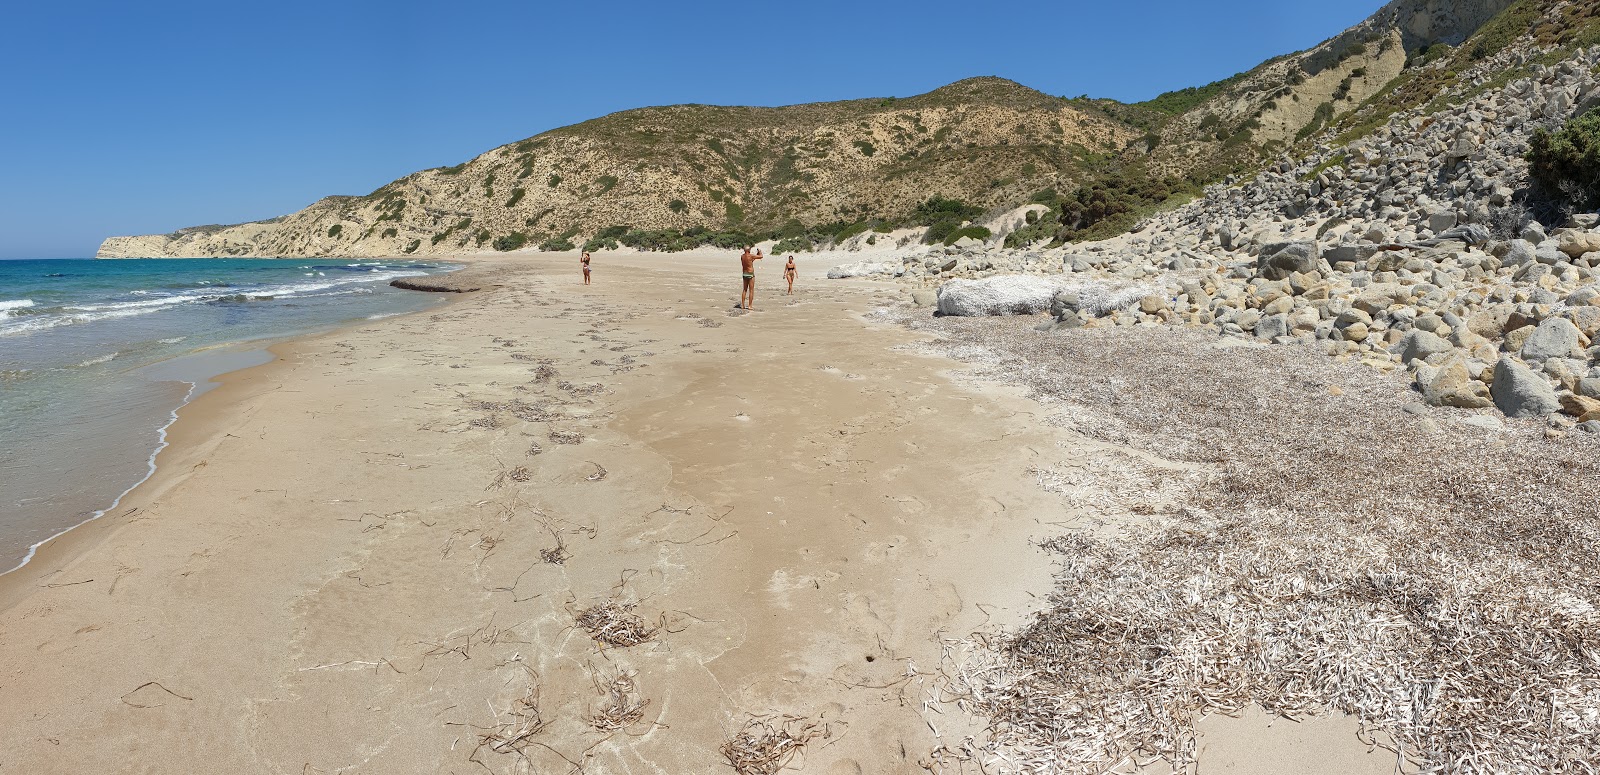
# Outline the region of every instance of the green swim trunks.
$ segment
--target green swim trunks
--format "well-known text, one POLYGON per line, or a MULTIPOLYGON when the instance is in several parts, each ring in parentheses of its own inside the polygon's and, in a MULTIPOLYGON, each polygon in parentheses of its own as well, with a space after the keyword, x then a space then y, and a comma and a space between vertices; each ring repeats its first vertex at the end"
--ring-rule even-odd
POLYGON ((755 277, 754 273, 743 273, 742 276, 746 279, 752 279, 755 277))

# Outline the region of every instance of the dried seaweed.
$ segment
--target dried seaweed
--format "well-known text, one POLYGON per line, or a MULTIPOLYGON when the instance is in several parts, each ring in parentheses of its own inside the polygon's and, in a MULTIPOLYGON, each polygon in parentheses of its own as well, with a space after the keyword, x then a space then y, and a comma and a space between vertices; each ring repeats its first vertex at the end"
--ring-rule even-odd
POLYGON ((624 672, 608 683, 601 691, 604 699, 590 721, 594 728, 604 733, 611 733, 625 729, 643 720, 645 711, 652 700, 645 698, 641 698, 632 672, 624 672))
POLYGON ((549 439, 552 443, 564 445, 575 445, 584 442, 584 437, 582 433, 568 430, 552 429, 549 433, 549 439))
POLYGON ((576 623, 598 642, 615 647, 630 647, 649 642, 659 632, 659 628, 650 626, 640 617, 632 612, 637 604, 620 602, 612 599, 583 610, 576 617, 576 623))
POLYGON ((828 736, 825 729, 803 717, 784 715, 751 718, 736 735, 722 746, 721 752, 738 775, 774 775, 789 765, 792 759, 803 751, 807 743, 815 738, 828 736))
POLYGON ((1206 713, 1234 713, 1253 703, 1289 717, 1336 711, 1353 715, 1415 772, 1591 772, 1600 755, 1600 544, 1600 457, 1592 440, 1576 436, 1547 442, 1539 422, 1516 422, 1502 435, 1452 426, 1457 410, 1402 413, 1405 385, 1395 378, 1296 347, 1215 349, 1213 337, 1187 331, 1123 329, 1039 335, 1022 320, 944 320, 916 325, 942 334, 941 350, 975 364, 980 374, 1024 383, 1069 427, 1190 465, 1186 474, 1124 458, 1121 469, 1079 474, 1064 467, 1040 468, 1041 483, 1080 497, 1072 505, 1098 515, 1145 512, 1113 536, 1072 533, 1045 542, 1062 564, 1048 606, 1018 633, 951 643, 938 696, 992 719, 987 736, 961 744, 953 755, 980 761, 988 772, 1099 773, 1119 763, 1158 757, 1186 767, 1195 755, 1195 722, 1206 713), (1167 488, 1154 504, 1143 491, 1152 480, 1167 488))

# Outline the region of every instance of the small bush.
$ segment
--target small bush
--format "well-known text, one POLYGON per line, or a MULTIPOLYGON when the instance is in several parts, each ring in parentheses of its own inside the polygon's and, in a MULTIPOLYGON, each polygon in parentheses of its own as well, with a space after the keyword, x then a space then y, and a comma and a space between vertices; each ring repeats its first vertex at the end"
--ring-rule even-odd
POLYGON ((785 238, 774 245, 771 252, 775 255, 783 253, 808 252, 813 250, 813 244, 808 238, 802 237, 785 238))
POLYGON ((573 251, 576 247, 572 241, 565 237, 554 237, 544 241, 539 247, 540 251, 555 252, 573 251))
POLYGON ((342 224, 335 224, 328 229, 327 234, 328 238, 337 238, 342 232, 342 224))
POLYGON ((989 239, 992 235, 991 230, 985 227, 977 226, 971 226, 958 229, 945 236, 942 243, 947 246, 953 245, 959 240, 964 237, 970 237, 980 241, 989 239))
POLYGON ((667 204, 670 211, 676 214, 684 214, 688 209, 687 203, 681 199, 673 199, 667 204))
POLYGON ((931 226, 937 223, 955 221, 959 228, 959 223, 976 217, 982 213, 982 208, 968 204, 959 200, 934 196, 917 206, 913 213, 912 221, 918 224, 931 226))
POLYGON ((963 221, 959 219, 951 218, 932 223, 923 237, 924 244, 939 244, 944 242, 947 237, 961 229, 963 221))
POLYGON ((438 172, 443 175, 456 175, 463 171, 467 163, 462 163, 454 166, 438 168, 438 172))
POLYGON ((420 239, 415 239, 408 243, 403 250, 404 253, 409 254, 414 252, 420 247, 420 239))
POLYGON ((596 195, 604 194, 608 192, 616 186, 618 182, 618 178, 610 175, 604 175, 599 177, 596 181, 600 188, 596 195))
POLYGON ((860 140, 856 140, 851 143, 866 157, 872 157, 875 153, 875 146, 870 141, 860 140))
POLYGON ((522 247, 528 243, 528 236, 521 232, 513 232, 509 234, 495 239, 493 245, 495 250, 503 252, 515 250, 522 247))
POLYGON ((553 189, 558 187, 562 181, 562 177, 557 174, 551 174, 548 179, 547 182, 548 187, 553 189))
POLYGON ((525 196, 525 188, 517 187, 512 190, 510 198, 507 201, 504 206, 505 208, 509 209, 515 206, 525 196))
POLYGON ((1542 128, 1535 130, 1526 157, 1532 178, 1546 196, 1566 202, 1586 210, 1591 210, 1600 205, 1600 108, 1570 121, 1561 129, 1553 133, 1542 128))
POLYGON ((745 214, 741 206, 730 198, 725 201, 725 213, 727 221, 731 224, 736 224, 744 220, 745 214))
POLYGON ((1334 117, 1335 110, 1332 102, 1324 102, 1317 107, 1311 121, 1297 133, 1296 140, 1302 142, 1308 139, 1324 128, 1334 117))
POLYGON ((398 234, 397 229, 390 227, 392 228, 387 228, 379 235, 383 238, 389 238, 396 237, 398 234))

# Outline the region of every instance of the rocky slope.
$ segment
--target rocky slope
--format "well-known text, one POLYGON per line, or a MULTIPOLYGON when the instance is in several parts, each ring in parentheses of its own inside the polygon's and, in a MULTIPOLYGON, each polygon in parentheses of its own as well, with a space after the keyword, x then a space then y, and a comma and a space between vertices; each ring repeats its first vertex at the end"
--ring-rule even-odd
MULTIPOLYGON (((1556 436, 1572 428, 1600 431, 1600 215, 1535 206, 1524 156, 1536 129, 1553 128, 1600 105, 1600 47, 1551 43, 1536 22, 1502 48, 1453 74, 1433 105, 1400 110, 1366 136, 1344 141, 1333 129, 1311 138, 1314 153, 1283 159, 1242 185, 1211 187, 1200 200, 1148 219, 1127 235, 1103 242, 1029 251, 926 249, 886 261, 837 269, 834 274, 894 274, 917 287, 917 300, 941 308, 1009 312, 1012 295, 1039 308, 1040 283, 1046 283, 1056 328, 1137 325, 1205 326, 1227 337, 1283 344, 1305 344, 1385 370, 1406 369, 1423 403, 1477 411, 1457 419, 1495 428, 1495 416, 1544 418, 1556 436), (1026 294, 1015 290, 1017 273, 1037 275, 1026 294)), ((1574 3, 1543 4, 1540 19, 1571 21, 1574 3)), ((1418 67, 1417 79, 1449 64, 1443 59, 1418 67)))
MULTIPOLYGON (((502 146, 457 166, 416 172, 362 197, 328 197, 296 213, 263 222, 188 228, 171 234, 108 238, 98 253, 101 257, 449 254, 464 251, 530 249, 594 235, 607 227, 775 233, 781 226, 880 221, 904 224, 916 204, 935 194, 997 211, 1013 208, 1049 190, 1068 194, 1106 183, 1134 188, 1143 180, 1211 181, 1259 166, 1324 127, 1348 120, 1405 79, 1408 99, 1433 98, 1443 83, 1405 78, 1406 66, 1425 45, 1460 43, 1523 0, 1396 0, 1363 23, 1306 52, 1283 56, 1225 82, 1169 94, 1139 105, 1052 97, 999 78, 975 78, 907 99, 875 99, 769 108, 686 105, 625 111, 502 146)), ((1157 202, 1176 192, 1169 183, 1137 195, 1157 202)))

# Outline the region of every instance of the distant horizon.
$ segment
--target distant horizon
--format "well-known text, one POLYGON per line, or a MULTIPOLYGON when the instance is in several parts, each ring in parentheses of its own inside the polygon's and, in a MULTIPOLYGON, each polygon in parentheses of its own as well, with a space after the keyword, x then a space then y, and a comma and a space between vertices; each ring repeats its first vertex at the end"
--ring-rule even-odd
POLYGON ((0 160, 9 172, 0 188, 0 259, 91 257, 105 237, 165 233, 200 224, 256 222, 296 211, 328 195, 362 195, 418 170, 460 163, 506 143, 626 110, 673 105, 772 107, 922 94, 968 78, 998 76, 1050 95, 1136 102, 1242 73, 1273 57, 1309 48, 1364 20, 1384 4, 1381 0, 1345 0, 1292 8, 1267 0, 1231 0, 1202 7, 1172 1, 973 18, 971 8, 950 3, 811 4, 800 10, 701 2, 692 13, 642 4, 592 12, 481 1, 442 17, 431 5, 358 3, 338 9, 291 1, 264 15, 243 9, 176 3, 132 8, 103 2, 16 10, 18 40, 0 55, 17 120, 0 127, 0 160), (455 43, 479 22, 506 39, 455 43))

